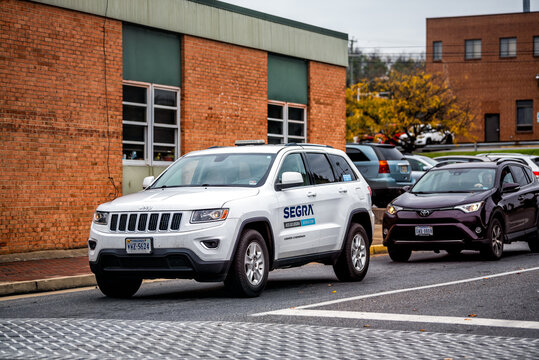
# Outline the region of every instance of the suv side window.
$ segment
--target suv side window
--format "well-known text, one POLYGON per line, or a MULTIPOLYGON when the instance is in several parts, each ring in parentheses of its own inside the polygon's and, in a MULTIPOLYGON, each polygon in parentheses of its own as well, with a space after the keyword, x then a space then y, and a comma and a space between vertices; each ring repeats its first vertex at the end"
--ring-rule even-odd
POLYGON ((413 171, 423 171, 423 164, 418 161, 415 159, 410 158, 406 158, 406 160, 410 163, 412 172, 413 171))
POLYGON ((371 160, 360 150, 355 148, 354 148, 346 148, 346 153, 350 159, 354 162, 367 162, 371 160))
POLYGON ((510 167, 514 177, 516 183, 517 183, 521 186, 525 186, 529 184, 530 183, 524 171, 523 167, 519 166, 515 166, 511 165, 510 167))
POLYGON ((335 177, 332 170, 331 166, 328 160, 324 154, 320 153, 306 153, 306 156, 309 167, 310 172, 313 177, 315 184, 319 184, 330 183, 335 182, 335 177))
POLYGON ((333 167, 334 172, 336 176, 337 181, 353 181, 357 179, 356 175, 351 168, 348 162, 342 156, 331 154, 327 154, 333 167))
POLYGON ((283 162, 278 174, 278 182, 280 183, 282 180, 282 174, 285 172, 298 172, 302 175, 303 179, 303 185, 309 185, 310 183, 302 157, 300 153, 293 153, 288 155, 287 155, 283 162))
POLYGON ((528 176, 528 179, 529 177, 531 183, 533 183, 534 182, 536 177, 535 176, 533 173, 533 172, 530 168, 526 167, 527 168, 524 168, 528 176))
POLYGON ((501 186, 506 183, 514 183, 513 177, 509 169, 509 167, 505 167, 502 171, 501 176, 501 186))

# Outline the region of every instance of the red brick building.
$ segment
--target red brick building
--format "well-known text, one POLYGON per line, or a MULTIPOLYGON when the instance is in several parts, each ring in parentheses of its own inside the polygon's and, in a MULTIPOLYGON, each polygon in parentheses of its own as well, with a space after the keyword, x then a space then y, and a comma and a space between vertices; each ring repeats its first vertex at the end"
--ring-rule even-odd
MULTIPOLYGON (((472 134, 478 142, 514 141, 539 140, 539 12, 468 16, 427 19, 427 72, 442 72, 458 94, 468 100, 476 111, 477 118, 472 134)), ((465 141, 474 139, 460 139, 465 141)))
POLYGON ((297 142, 322 143, 345 149, 345 81, 347 61, 347 35, 211 0, 168 0, 160 2, 107 0, 75 2, 67 0, 0 0, 0 140, 1 171, 0 204, 0 254, 85 246, 93 213, 97 205, 122 194, 140 190, 143 177, 157 174, 184 153, 217 145, 233 145, 239 139, 265 139, 268 143, 297 142))

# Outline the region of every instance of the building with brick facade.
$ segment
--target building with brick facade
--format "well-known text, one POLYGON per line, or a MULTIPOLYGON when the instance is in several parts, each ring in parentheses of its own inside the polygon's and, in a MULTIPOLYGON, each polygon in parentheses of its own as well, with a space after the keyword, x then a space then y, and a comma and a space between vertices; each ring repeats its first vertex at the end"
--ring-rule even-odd
POLYGON ((81 247, 86 245, 92 215, 97 205, 120 195, 140 190, 143 177, 158 174, 182 154, 207 147, 233 145, 235 140, 264 139, 269 143, 303 142, 322 143, 345 149, 345 85, 348 35, 212 0, 130 0, 76 0, 0 0, 0 121, 1 183, 0 254, 81 247))
POLYGON ((457 94, 467 100, 475 110, 476 120, 471 133, 476 139, 459 139, 466 141, 490 142, 505 141, 522 141, 539 140, 539 11, 507 14, 437 18, 429 18, 426 23, 427 35, 427 72, 441 72, 447 79, 451 87, 456 90, 457 94))

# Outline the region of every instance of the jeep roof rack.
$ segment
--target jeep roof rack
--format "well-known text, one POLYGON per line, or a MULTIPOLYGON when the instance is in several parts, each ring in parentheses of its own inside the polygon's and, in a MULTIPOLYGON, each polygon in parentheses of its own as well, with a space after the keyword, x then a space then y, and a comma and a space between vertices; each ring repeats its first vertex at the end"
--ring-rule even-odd
POLYGON ((297 146, 318 147, 333 148, 332 146, 328 145, 321 144, 305 143, 286 143, 288 144, 284 144, 284 146, 297 146))
POLYGON ((255 145, 265 145, 265 141, 262 139, 257 139, 255 140, 236 140, 235 143, 236 146, 240 146, 255 145))

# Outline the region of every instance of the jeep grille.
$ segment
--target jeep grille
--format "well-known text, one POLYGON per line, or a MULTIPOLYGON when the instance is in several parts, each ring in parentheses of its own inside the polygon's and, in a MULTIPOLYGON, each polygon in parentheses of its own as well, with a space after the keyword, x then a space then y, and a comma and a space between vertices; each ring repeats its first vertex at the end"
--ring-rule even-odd
POLYGON ((112 214, 109 228, 111 232, 154 232, 179 231, 182 214, 180 213, 124 213, 120 214, 112 214))

